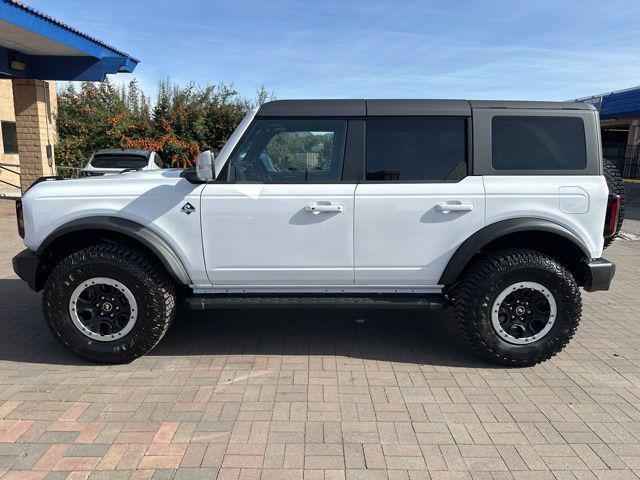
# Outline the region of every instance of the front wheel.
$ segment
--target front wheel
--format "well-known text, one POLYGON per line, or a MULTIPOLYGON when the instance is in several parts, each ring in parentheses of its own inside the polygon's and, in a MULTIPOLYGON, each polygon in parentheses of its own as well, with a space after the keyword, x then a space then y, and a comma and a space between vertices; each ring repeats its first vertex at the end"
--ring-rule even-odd
POLYGON ((496 364, 507 366, 530 366, 549 359, 563 349, 575 333, 581 317, 581 299, 579 289, 571 273, 562 265, 552 258, 531 250, 515 249, 490 253, 481 258, 468 269, 454 293, 456 314, 461 334, 480 356, 496 364))
POLYGON ((77 251, 60 262, 48 276, 43 295, 43 310, 48 326, 58 340, 71 351, 92 361, 107 363, 126 363, 150 351, 162 338, 168 329, 175 313, 175 288, 173 282, 159 263, 142 251, 130 246, 116 243, 104 243, 77 251))

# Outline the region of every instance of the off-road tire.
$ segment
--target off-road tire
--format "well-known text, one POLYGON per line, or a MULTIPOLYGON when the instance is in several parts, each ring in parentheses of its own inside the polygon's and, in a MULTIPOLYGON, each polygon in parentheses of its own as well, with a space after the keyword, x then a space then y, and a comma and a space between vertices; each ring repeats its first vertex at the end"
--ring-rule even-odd
POLYGON ((603 161, 603 171, 610 193, 614 193, 620 196, 621 199, 618 220, 616 227, 615 234, 610 237, 605 239, 604 248, 606 248, 612 243, 619 233, 623 223, 625 210, 626 193, 621 175, 615 164, 605 158, 603 161))
POLYGON ((49 328, 62 345, 83 358, 100 363, 127 363, 147 353, 157 345, 169 328, 175 313, 176 299, 174 283, 160 264, 146 253, 134 247, 118 243, 102 243, 78 251, 65 258, 53 269, 46 282, 43 295, 43 309, 45 318, 49 328), (137 303, 138 313, 134 327, 129 333, 117 340, 106 342, 94 340, 86 336, 75 326, 71 317, 69 304, 72 293, 83 281, 95 277, 108 277, 120 282, 132 292, 137 303))
POLYGON ((581 298, 578 286, 571 273, 562 265, 552 258, 531 250, 521 249, 510 249, 485 254, 467 269, 453 294, 455 313, 461 335, 478 355, 492 363, 504 366, 520 367, 531 366, 551 358, 565 347, 574 334, 579 324, 581 313, 581 298), (515 345, 502 339, 493 328, 491 320, 491 308, 498 295, 506 288, 514 283, 527 281, 539 283, 548 289, 554 297, 557 305, 557 317, 550 331, 540 339, 524 345, 515 345))

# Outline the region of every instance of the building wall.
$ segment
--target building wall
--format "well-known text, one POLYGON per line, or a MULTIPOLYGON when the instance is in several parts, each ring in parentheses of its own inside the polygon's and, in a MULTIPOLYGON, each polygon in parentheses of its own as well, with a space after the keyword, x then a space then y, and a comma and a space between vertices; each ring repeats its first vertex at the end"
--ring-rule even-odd
POLYGON ((54 146, 57 142, 58 137, 56 128, 57 106, 57 95, 55 82, 0 80, 0 120, 16 122, 16 105, 27 114, 22 116, 23 125, 27 122, 27 131, 23 126, 22 133, 18 133, 18 147, 20 151, 34 151, 35 158, 23 159, 17 154, 5 154, 0 130, 0 163, 13 165, 5 167, 17 172, 21 172, 20 161, 29 163, 29 174, 25 176, 25 164, 22 169, 22 180, 20 176, 0 167, 0 195, 19 195, 21 183, 23 191, 37 176, 55 174, 55 156, 52 157, 50 166, 46 158, 46 144, 54 146), (14 95, 17 88, 21 91, 18 99, 14 95), (10 187, 7 183, 18 187, 10 187))
MULTIPOLYGON (((15 122, 15 116, 12 89, 12 80, 0 80, 0 121, 8 121, 15 122)), ((17 192, 17 189, 10 187, 3 182, 7 182, 14 185, 20 185, 20 179, 19 175, 11 173, 0 167, 0 180, 4 181, 0 182, 0 193, 8 193, 17 192)), ((3 146, 2 132, 0 129, 0 164, 12 164, 16 167, 5 167, 15 171, 19 171, 19 158, 18 154, 5 154, 3 146)))

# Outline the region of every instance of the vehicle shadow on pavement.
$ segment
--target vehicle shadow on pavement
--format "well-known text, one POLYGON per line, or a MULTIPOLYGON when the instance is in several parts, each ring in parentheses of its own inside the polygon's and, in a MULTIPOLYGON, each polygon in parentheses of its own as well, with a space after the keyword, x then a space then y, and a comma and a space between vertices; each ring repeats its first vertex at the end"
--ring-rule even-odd
MULTIPOLYGON (((302 310, 295 309, 265 310, 226 310, 202 312, 180 312, 162 342, 146 357, 239 356, 246 355, 335 356, 355 359, 439 366, 492 367, 475 356, 464 345, 458 334, 452 311, 430 312, 399 310, 340 310, 336 309, 302 310)), ((18 362, 54 365, 93 365, 65 350, 54 338, 46 326, 41 311, 41 295, 30 291, 22 281, 15 279, 0 279, 0 362, 18 362)))
POLYGON ((452 311, 436 312, 370 309, 362 310, 319 309, 315 310, 256 310, 185 312, 179 315, 164 340, 152 353, 164 356, 213 355, 238 355, 335 356, 355 359, 439 366, 480 367, 492 367, 468 350, 459 336, 452 311))

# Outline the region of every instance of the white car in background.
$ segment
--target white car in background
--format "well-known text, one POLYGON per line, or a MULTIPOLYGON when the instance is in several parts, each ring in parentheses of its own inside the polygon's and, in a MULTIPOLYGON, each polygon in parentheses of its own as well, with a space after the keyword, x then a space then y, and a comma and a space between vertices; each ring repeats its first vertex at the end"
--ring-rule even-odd
POLYGON ((99 176, 113 174, 119 174, 131 170, 155 170, 164 168, 164 164, 158 153, 146 150, 126 149, 102 149, 95 153, 84 169, 80 170, 79 175, 81 177, 99 176))

